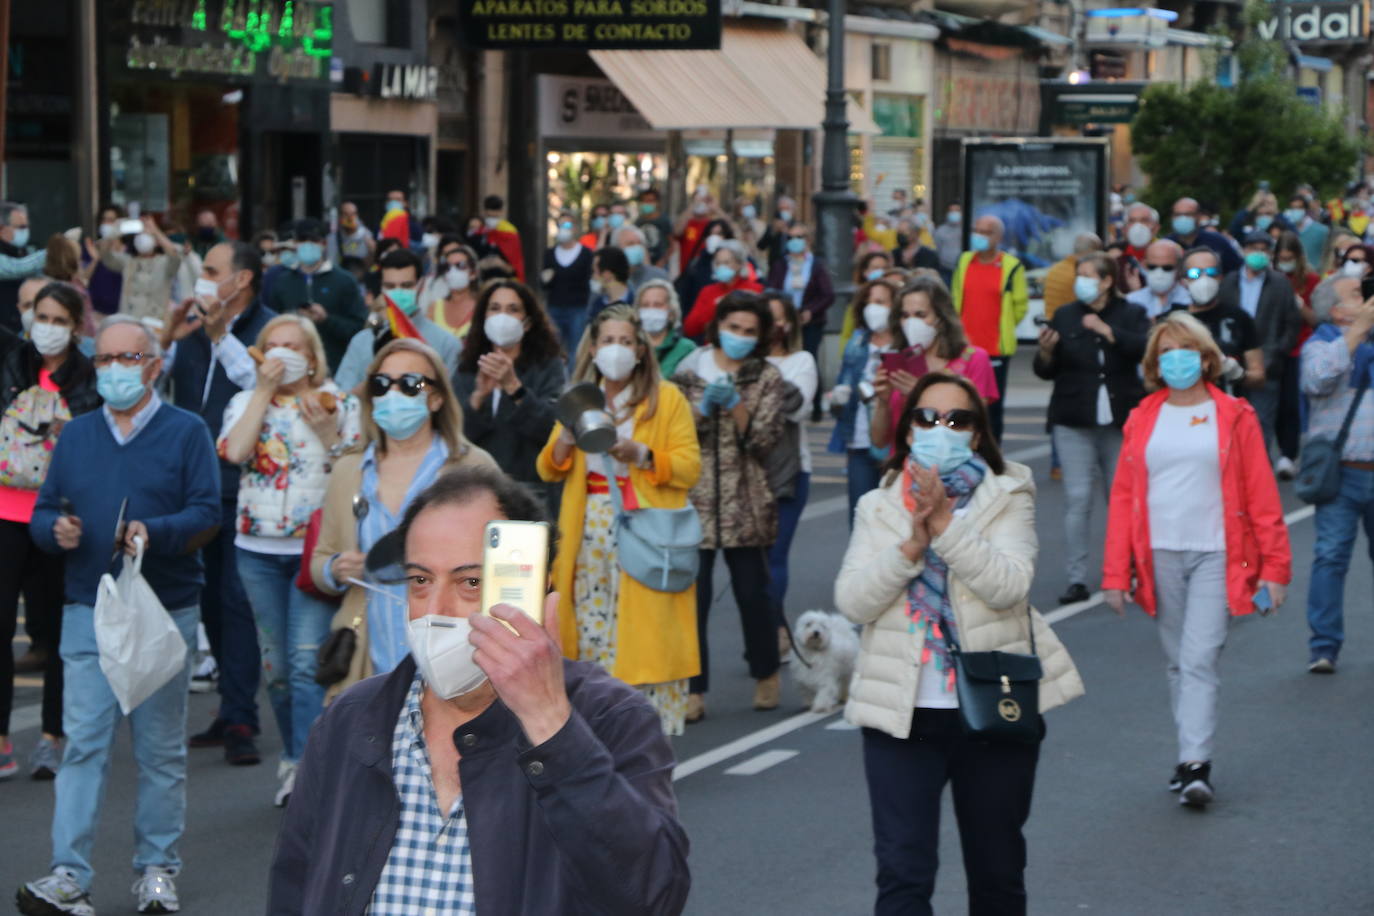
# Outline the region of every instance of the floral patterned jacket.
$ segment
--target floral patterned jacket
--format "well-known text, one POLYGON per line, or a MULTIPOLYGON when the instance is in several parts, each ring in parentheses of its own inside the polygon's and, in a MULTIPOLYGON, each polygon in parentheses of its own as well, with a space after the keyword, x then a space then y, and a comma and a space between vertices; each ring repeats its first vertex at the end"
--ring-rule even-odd
MULTIPOLYGON (((301 416, 295 396, 275 396, 268 408, 252 458, 242 466, 235 533, 260 537, 304 538, 311 514, 323 504, 328 477, 335 460, 301 416)), ((354 395, 344 393, 329 381, 318 390, 331 392, 339 401, 335 413, 341 434, 340 452, 361 443, 360 402, 354 395)), ((234 395, 226 408, 216 450, 224 458, 228 434, 244 412, 253 393, 250 388, 234 395)))

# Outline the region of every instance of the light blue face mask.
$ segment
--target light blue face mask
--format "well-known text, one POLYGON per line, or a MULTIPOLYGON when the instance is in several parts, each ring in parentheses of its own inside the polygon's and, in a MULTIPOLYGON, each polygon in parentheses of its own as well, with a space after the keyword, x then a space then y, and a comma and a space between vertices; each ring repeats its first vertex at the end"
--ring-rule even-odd
POLYGON ((30 227, 22 227, 14 230, 14 236, 13 245, 20 248, 26 247, 30 240, 30 227))
POLYGON ((869 282, 880 280, 884 274, 884 270, 881 268, 872 268, 864 275, 869 282))
POLYGON ((626 217, 620 213, 612 213, 609 217, 609 223, 612 229, 619 229, 626 223, 626 217))
POLYGON ((723 284, 729 284, 735 279, 736 273, 735 269, 725 265, 719 265, 714 268, 713 277, 716 282, 723 284))
POLYGON ((308 267, 313 267, 321 261, 323 257, 323 248, 319 243, 313 242, 302 242, 297 245, 297 257, 301 266, 308 267))
POLYGON ((1264 214, 1256 217, 1255 225, 1257 229, 1263 231, 1269 229, 1273 222, 1273 215, 1264 214))
POLYGON ((1175 349, 1164 352, 1159 358, 1160 375, 1169 387, 1176 390, 1185 390, 1194 386, 1202 376, 1202 359, 1199 351, 1190 349, 1175 349))
POLYGON ((400 310, 408 316, 414 315, 418 309, 417 293, 415 289, 397 288, 386 290, 386 293, 400 310))
POLYGON ((1190 215, 1177 215, 1172 218, 1172 227, 1175 233, 1185 236, 1190 235, 1196 230, 1197 226, 1196 219, 1190 215))
POLYGON ((643 245, 636 244, 627 246, 623 249, 630 267, 635 267, 643 264, 646 256, 646 251, 643 245))
POLYGON ((394 389, 382 397, 373 400, 372 411, 373 419, 381 430, 388 436, 397 440, 407 440, 416 434, 430 416, 426 393, 422 391, 413 397, 409 397, 394 389))
POLYGON ((386 210, 390 212, 391 211, 400 210, 404 208, 404 204, 400 201, 396 200, 389 200, 386 205, 386 210))
POLYGON ((1306 211, 1302 209, 1289 209, 1284 212, 1285 218, 1296 227, 1307 215, 1306 211))
POLYGON ((146 385, 142 378, 142 366, 125 366, 118 363, 114 363, 97 371, 97 391, 107 404, 114 410, 126 410, 138 402, 146 393, 146 385))
POLYGON ((786 247, 787 251, 792 254, 799 254, 805 252, 807 245, 805 238, 801 237, 792 237, 787 240, 786 247))
POLYGON ((291 249, 284 249, 279 257, 279 262, 284 268, 293 269, 297 267, 299 263, 298 257, 295 251, 291 249))
POLYGON ((741 360, 746 358, 753 353, 757 345, 757 339, 738 335, 724 330, 719 330, 719 337, 721 348, 729 359, 741 360))
POLYGON ((935 469, 941 474, 948 474, 973 458, 971 443, 973 434, 971 430, 955 431, 940 423, 928 429, 914 428, 911 443, 911 454, 915 461, 925 467, 935 469))
POLYGON ((975 232, 970 237, 970 247, 972 251, 977 252, 987 251, 991 246, 990 239, 986 236, 975 232))

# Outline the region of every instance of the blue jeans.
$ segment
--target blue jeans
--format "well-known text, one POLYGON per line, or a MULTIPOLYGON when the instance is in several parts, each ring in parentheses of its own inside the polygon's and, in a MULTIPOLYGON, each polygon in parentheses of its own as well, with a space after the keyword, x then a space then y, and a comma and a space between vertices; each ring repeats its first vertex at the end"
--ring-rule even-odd
POLYGON ((881 466, 868 449, 848 449, 846 453, 847 457, 847 470, 849 513, 849 526, 852 531, 857 503, 863 495, 879 486, 881 479, 881 466))
POLYGON ((219 668, 218 688, 221 700, 218 717, 229 725, 246 725, 256 734, 259 725, 256 696, 259 684, 260 656, 252 610, 243 589, 236 565, 237 551, 234 541, 237 524, 236 496, 223 501, 220 533, 202 551, 205 570, 205 584, 202 594, 202 609, 206 632, 219 668))
MULTIPOLYGON (((57 775, 52 830, 52 867, 70 868, 83 888, 89 889, 94 875, 90 859, 101 803, 110 767, 110 752, 121 716, 119 705, 100 667, 91 605, 69 604, 64 607, 61 649, 65 677, 64 726, 68 743, 57 775)), ((133 754, 139 771, 134 819, 135 849, 132 868, 137 875, 150 865, 179 870, 181 864, 176 848, 185 827, 186 723, 187 698, 200 609, 195 605, 169 612, 187 645, 186 663, 181 672, 129 714, 133 754)))
POLYGON ((576 307, 553 307, 549 309, 550 316, 562 341, 570 363, 574 361, 581 338, 588 321, 588 314, 585 305, 576 307))
POLYGON ((780 624, 784 615, 784 601, 788 586, 788 560, 790 547, 809 496, 810 473, 803 472, 798 474, 794 497, 778 500, 778 535, 773 545, 769 550, 768 559, 770 574, 768 593, 780 624))
POLYGON ((1340 492, 1336 498, 1327 503, 1316 506, 1315 515, 1316 540, 1308 593, 1307 616, 1311 634, 1309 640, 1311 661, 1323 657, 1336 660, 1343 642, 1343 590, 1361 520, 1370 544, 1371 559, 1374 560, 1374 472, 1342 467, 1340 492))
POLYGON ((268 696, 282 739, 284 759, 293 763, 300 760, 312 725, 322 712, 325 690, 314 681, 318 648, 328 635, 334 608, 325 602, 304 593, 293 585, 302 563, 299 556, 266 554, 238 548, 238 570, 256 618, 263 676, 268 696))

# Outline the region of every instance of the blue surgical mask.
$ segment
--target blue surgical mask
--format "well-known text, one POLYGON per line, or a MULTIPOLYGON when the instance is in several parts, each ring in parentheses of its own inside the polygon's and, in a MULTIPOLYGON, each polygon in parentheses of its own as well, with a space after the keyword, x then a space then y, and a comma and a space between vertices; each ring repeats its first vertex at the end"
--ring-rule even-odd
POLYGON ((307 268, 313 267, 321 261, 323 257, 323 248, 319 243, 313 242, 302 242, 297 245, 297 255, 300 265, 307 268))
POLYGON ((1202 376, 1202 359, 1199 351, 1190 349, 1174 349, 1161 354, 1159 358, 1159 368, 1161 377, 1170 388, 1177 390, 1185 390, 1194 386, 1202 376))
POLYGON ((1284 212, 1285 218, 1292 224, 1296 226, 1307 216, 1307 212, 1302 209, 1289 209, 1284 212))
POLYGON ((973 252, 983 252, 989 250, 991 246, 991 241, 987 236, 975 232, 970 237, 970 247, 973 252))
POLYGON ((720 347, 730 359, 739 360, 745 359, 754 352, 757 344, 757 338, 745 337, 723 330, 719 330, 720 347))
POLYGON ((605 216, 595 216, 591 221, 591 227, 595 230, 603 229, 606 225, 607 220, 605 216))
POLYGON ((873 268, 866 272, 865 276, 867 281, 876 281, 881 279, 884 274, 884 270, 881 268, 873 268))
POLYGON ((394 389, 382 397, 373 400, 372 409, 373 420, 386 435, 397 440, 405 440, 414 436, 430 416, 427 396, 423 390, 414 397, 409 397, 394 389))
POLYGON ((955 431, 940 423, 929 429, 914 428, 911 440, 911 455, 919 465, 937 470, 941 474, 948 474, 972 459, 973 453, 971 443, 973 434, 971 430, 955 431))
POLYGON ((730 284, 735 278, 737 273, 735 269, 726 265, 718 265, 714 268, 713 277, 716 282, 723 284, 730 284))
POLYGON ((13 245, 20 248, 26 247, 30 240, 30 227, 22 227, 14 230, 14 236, 13 245))
POLYGON ((386 205, 386 210, 389 212, 403 209, 404 205, 401 201, 395 200, 389 200, 386 205))
POLYGON ((623 249, 628 262, 631 267, 639 266, 643 264, 646 256, 646 251, 644 245, 635 244, 627 246, 623 249))
POLYGON ((290 249, 284 249, 279 257, 279 263, 283 266, 289 269, 294 269, 299 265, 299 260, 295 251, 290 249))
POLYGON ((1177 215, 1172 218, 1172 227, 1175 233, 1184 236, 1191 235, 1197 228, 1197 222, 1194 216, 1188 215, 1177 215))
POLYGON ((1074 282, 1074 293, 1078 301, 1086 304, 1094 302, 1100 294, 1100 281, 1093 277, 1077 276, 1074 282))
POLYGON ((807 245, 806 240, 801 237, 790 237, 786 244, 786 250, 792 254, 799 254, 805 252, 807 245))
POLYGON ((620 213, 612 213, 609 217, 609 223, 612 229, 620 229, 625 223, 626 219, 624 215, 620 213))
POLYGON ((1269 229, 1273 222, 1273 215, 1264 214, 1256 217, 1255 223, 1256 229, 1263 231, 1269 229))
POLYGON ((408 316, 416 314, 418 306, 416 289, 395 288, 384 291, 401 311, 408 316))
POLYGON ((946 220, 949 223, 953 225, 959 225, 962 221, 962 211, 952 211, 947 213, 946 220))
POLYGON ((107 404, 114 410, 126 410, 138 402, 144 395, 147 387, 142 378, 142 366, 125 366, 118 363, 114 363, 97 371, 97 391, 107 404))

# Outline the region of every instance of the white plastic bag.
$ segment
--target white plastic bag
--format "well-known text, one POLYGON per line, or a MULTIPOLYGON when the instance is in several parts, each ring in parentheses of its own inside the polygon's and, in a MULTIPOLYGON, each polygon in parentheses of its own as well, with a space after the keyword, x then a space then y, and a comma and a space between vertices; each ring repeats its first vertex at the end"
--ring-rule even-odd
POLYGON ((175 623, 142 575, 143 543, 140 537, 136 556, 131 559, 126 555, 118 581, 107 572, 100 580, 94 612, 94 626, 101 668, 125 716, 182 671, 187 663, 188 651, 186 643, 175 623))

